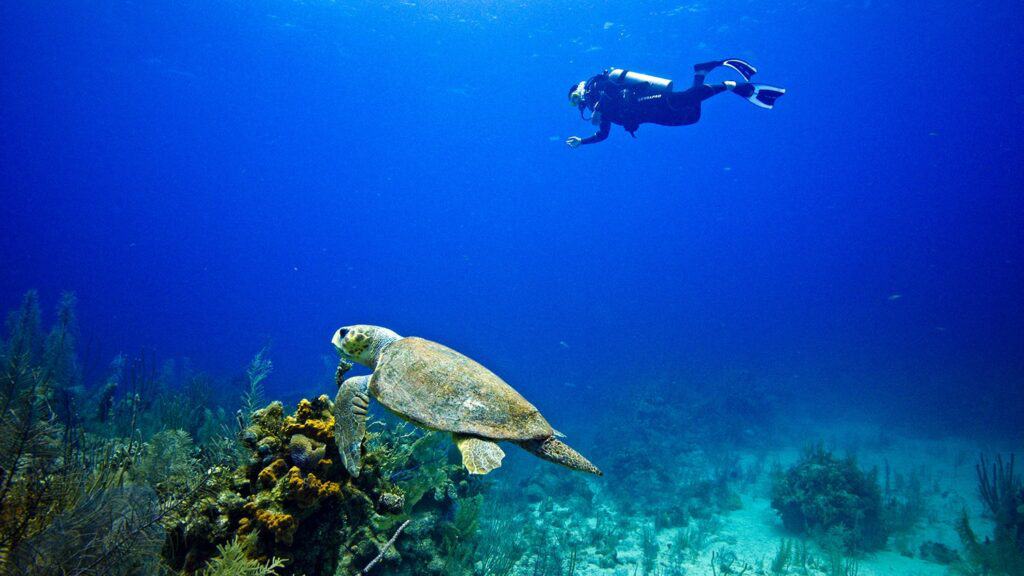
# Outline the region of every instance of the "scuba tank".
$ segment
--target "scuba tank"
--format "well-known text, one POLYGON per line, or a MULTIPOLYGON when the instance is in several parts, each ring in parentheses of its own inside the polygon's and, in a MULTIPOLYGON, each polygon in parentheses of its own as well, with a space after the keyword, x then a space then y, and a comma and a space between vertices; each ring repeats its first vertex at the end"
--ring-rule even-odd
POLYGON ((673 80, 662 78, 618 68, 614 68, 607 71, 607 77, 614 82, 621 85, 629 86, 633 86, 646 83, 651 91, 659 93, 665 93, 673 91, 673 80))

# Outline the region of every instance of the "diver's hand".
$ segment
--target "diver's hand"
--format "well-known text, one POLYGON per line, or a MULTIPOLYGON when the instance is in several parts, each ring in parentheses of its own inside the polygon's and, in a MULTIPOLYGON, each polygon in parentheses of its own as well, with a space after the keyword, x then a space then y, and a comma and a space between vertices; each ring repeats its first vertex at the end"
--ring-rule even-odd
POLYGON ((566 144, 571 148, 575 149, 579 147, 582 143, 582 138, 576 136, 572 136, 566 140, 566 144))

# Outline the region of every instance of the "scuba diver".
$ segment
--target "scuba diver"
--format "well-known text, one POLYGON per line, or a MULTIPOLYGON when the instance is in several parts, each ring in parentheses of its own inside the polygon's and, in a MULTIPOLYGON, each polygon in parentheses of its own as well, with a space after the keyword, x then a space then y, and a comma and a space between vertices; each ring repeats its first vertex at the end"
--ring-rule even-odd
POLYGON ((572 136, 565 141, 568 146, 575 149, 582 145, 596 143, 607 138, 612 123, 622 125, 635 139, 635 133, 641 123, 651 123, 666 126, 680 126, 694 124, 700 119, 702 101, 720 93, 730 91, 762 108, 771 109, 778 98, 785 94, 785 89, 766 85, 749 83, 756 70, 752 65, 740 59, 728 59, 694 65, 695 76, 691 87, 681 92, 674 92, 671 80, 620 69, 610 69, 572 86, 569 92, 569 104, 579 109, 581 118, 599 126, 598 132, 586 138, 572 136), (709 85, 704 83, 706 74, 719 67, 731 68, 743 76, 745 82, 726 81, 719 84, 709 85), (590 119, 583 116, 586 109, 591 111, 590 119))

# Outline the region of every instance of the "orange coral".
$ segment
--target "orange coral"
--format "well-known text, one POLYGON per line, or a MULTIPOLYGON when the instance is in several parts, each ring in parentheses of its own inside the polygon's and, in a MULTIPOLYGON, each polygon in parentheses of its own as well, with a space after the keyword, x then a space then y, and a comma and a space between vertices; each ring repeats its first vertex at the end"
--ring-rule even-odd
MULTIPOLYGON (((255 520, 270 531, 277 542, 291 545, 294 534, 298 527, 298 523, 294 517, 289 514, 279 513, 268 510, 255 509, 255 520)), ((245 522, 244 531, 240 521, 239 533, 243 533, 251 531, 252 527, 250 522, 245 522)))
POLYGON ((244 535, 249 533, 253 528, 250 518, 246 517, 239 518, 237 534, 244 535))
POLYGON ((284 431, 286 435, 291 436, 297 434, 301 434, 322 443, 327 443, 333 440, 335 421, 327 408, 326 397, 316 400, 316 405, 305 399, 301 400, 296 410, 295 416, 289 416, 284 419, 284 431))
POLYGON ((258 475, 258 481, 265 486, 272 486, 285 472, 287 466, 284 460, 280 458, 276 459, 269 465, 260 471, 258 475))
POLYGON ((294 418, 300 421, 304 421, 315 418, 317 415, 311 402, 307 399, 301 399, 297 407, 294 418))
POLYGON ((329 481, 325 482, 318 479, 313 473, 303 478, 299 467, 292 467, 288 474, 288 494, 301 508, 307 508, 315 505, 322 499, 333 496, 339 496, 341 492, 339 483, 329 481))

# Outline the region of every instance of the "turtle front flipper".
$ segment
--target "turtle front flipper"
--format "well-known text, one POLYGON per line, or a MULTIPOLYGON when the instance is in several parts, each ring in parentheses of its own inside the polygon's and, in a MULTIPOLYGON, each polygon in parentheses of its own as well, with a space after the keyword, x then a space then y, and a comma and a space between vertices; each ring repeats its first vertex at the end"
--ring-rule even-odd
POLYGON ((463 464, 470 474, 486 474, 500 466, 505 454, 501 448, 494 442, 475 437, 453 434, 453 439, 462 454, 463 464))
POLYGON ((554 463, 573 469, 594 474, 599 476, 603 476, 602 472, 587 459, 563 442, 552 436, 545 439, 524 441, 517 443, 523 448, 539 457, 554 463))
POLYGON ((340 386, 335 400, 333 413, 335 420, 334 436, 344 465, 351 476, 358 477, 360 470, 362 441, 365 435, 367 415, 370 397, 368 388, 370 376, 359 376, 347 379, 340 386))

